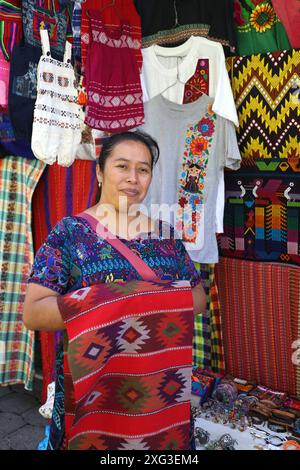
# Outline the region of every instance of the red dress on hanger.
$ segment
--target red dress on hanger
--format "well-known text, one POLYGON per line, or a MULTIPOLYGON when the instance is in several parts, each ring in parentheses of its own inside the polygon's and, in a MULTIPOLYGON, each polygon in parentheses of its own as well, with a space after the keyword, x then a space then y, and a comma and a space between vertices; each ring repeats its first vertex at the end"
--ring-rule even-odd
POLYGON ((135 50, 139 49, 139 41, 134 39, 131 25, 124 21, 117 29, 108 27, 103 21, 102 14, 95 10, 89 10, 91 40, 86 65, 86 88, 88 99, 85 122, 90 127, 101 130, 111 132, 125 131, 143 124, 144 120, 144 110, 140 77, 135 55, 135 50))

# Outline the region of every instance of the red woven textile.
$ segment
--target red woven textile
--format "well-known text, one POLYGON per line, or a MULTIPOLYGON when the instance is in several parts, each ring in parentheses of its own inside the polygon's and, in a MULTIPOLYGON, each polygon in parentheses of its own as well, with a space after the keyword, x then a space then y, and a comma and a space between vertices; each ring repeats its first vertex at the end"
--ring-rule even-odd
POLYGON ((283 24, 293 49, 300 48, 300 0, 272 0, 272 4, 280 20, 283 24))
POLYGON ((277 264, 245 261, 221 257, 216 269, 220 300, 223 331, 226 371, 235 376, 264 385, 275 390, 286 392, 293 396, 300 393, 300 365, 293 362, 292 357, 294 352, 293 343, 299 338, 300 324, 300 269, 292 266, 282 266, 277 264))
MULTIPOLYGON (((33 235, 35 252, 38 250, 47 237, 49 233, 59 220, 68 215, 73 215, 81 212, 95 203, 98 188, 96 177, 96 163, 91 161, 80 160, 76 160, 70 168, 66 168, 55 164, 46 168, 43 175, 38 184, 34 193, 32 206, 33 220, 33 235)), ((53 373, 56 353, 55 340, 55 333, 40 332, 42 362, 43 378, 43 383, 42 400, 46 400, 48 384, 53 380, 53 373)))
POLYGON ((137 12, 133 3, 133 0, 116 0, 114 7, 109 7, 112 3, 111 0, 85 0, 82 4, 81 35, 81 48, 82 74, 84 74, 90 40, 89 21, 88 10, 96 10, 102 13, 101 14, 104 22, 108 27, 118 27, 123 19, 130 24, 132 28, 132 34, 134 39, 139 41, 141 47, 135 50, 135 57, 140 71, 142 68, 142 59, 141 46, 142 42, 141 23, 140 17, 137 12))
POLYGON ((184 450, 189 448, 193 321, 193 300, 189 281, 168 282, 132 281, 96 285, 59 297, 58 304, 67 329, 68 340, 67 357, 73 383, 65 379, 66 413, 69 408, 74 386, 75 417, 66 416, 66 433, 69 450, 137 450, 141 449, 160 450, 184 450))

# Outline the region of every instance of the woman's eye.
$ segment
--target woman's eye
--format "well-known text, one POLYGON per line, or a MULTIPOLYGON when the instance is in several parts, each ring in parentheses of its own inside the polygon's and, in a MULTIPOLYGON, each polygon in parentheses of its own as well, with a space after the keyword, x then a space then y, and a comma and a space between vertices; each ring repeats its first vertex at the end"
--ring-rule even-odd
POLYGON ((126 166, 121 164, 121 165, 116 166, 119 168, 123 168, 122 169, 126 168, 126 166))
POLYGON ((148 169, 144 168, 143 169, 142 167, 141 172, 146 173, 150 172, 149 171, 148 169))

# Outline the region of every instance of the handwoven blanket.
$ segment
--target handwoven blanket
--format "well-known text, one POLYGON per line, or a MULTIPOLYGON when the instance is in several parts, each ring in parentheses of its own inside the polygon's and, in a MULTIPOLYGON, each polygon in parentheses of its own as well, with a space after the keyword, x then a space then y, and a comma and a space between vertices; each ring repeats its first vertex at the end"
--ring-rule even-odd
MULTIPOLYGON (((75 214, 81 212, 95 203, 98 189, 95 170, 96 164, 95 162, 80 160, 75 160, 72 166, 68 168, 62 167, 56 164, 47 167, 43 175, 38 184, 33 197, 33 224, 34 246, 36 251, 38 250, 47 237, 51 230, 59 220, 66 216, 75 214)), ((43 388, 42 399, 46 401, 47 390, 47 386, 54 378, 54 371, 56 348, 57 344, 61 341, 61 333, 42 332, 40 333, 42 356, 43 382, 43 388)))
POLYGON ((299 144, 300 132, 300 49, 239 57, 227 58, 227 64, 231 78, 231 83, 237 109, 239 121, 239 127, 237 131, 238 143, 242 158, 241 169, 251 167, 251 171, 286 173, 289 172, 300 173, 300 148, 299 144))
POLYGON ((24 383, 26 389, 31 389, 32 385, 34 369, 34 332, 26 329, 23 323, 23 309, 24 301, 30 269, 34 257, 31 227, 31 206, 32 194, 45 167, 44 162, 17 157, 6 157, 0 160, 0 276, 1 280, 0 323, 0 384, 7 384, 24 383))
MULTIPOLYGON (((74 388, 75 408, 74 420, 66 415, 66 433, 69 449, 78 450, 145 450, 183 450, 189 448, 193 321, 193 302, 190 285, 188 281, 162 282, 131 281, 126 283, 99 284, 59 297, 58 304, 67 329, 68 339, 67 358, 74 388)), ((72 388, 68 379, 65 383, 66 404, 71 400, 72 388)))
POLYGON ((226 371, 234 376, 259 383, 275 390, 286 392, 291 395, 300 395, 300 363, 299 359, 300 307, 300 268, 276 263, 263 263, 239 260, 221 257, 216 269, 220 299, 224 344, 226 371))

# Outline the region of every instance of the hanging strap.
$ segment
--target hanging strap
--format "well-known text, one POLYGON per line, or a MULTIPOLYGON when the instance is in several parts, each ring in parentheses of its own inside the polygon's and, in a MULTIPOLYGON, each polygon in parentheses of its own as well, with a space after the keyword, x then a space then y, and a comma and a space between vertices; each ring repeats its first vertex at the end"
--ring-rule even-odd
POLYGON ((42 47, 42 51, 43 55, 48 56, 52 55, 51 54, 50 47, 49 37, 47 29, 40 29, 40 34, 42 47))
POLYGON ((66 40, 64 56, 64 62, 67 63, 71 63, 72 49, 72 44, 67 40, 66 40))
POLYGON ((115 236, 93 216, 85 212, 76 215, 85 219, 86 219, 95 231, 98 234, 125 257, 129 263, 133 266, 141 277, 146 281, 159 281, 160 279, 150 267, 138 256, 133 252, 119 239, 115 236))

